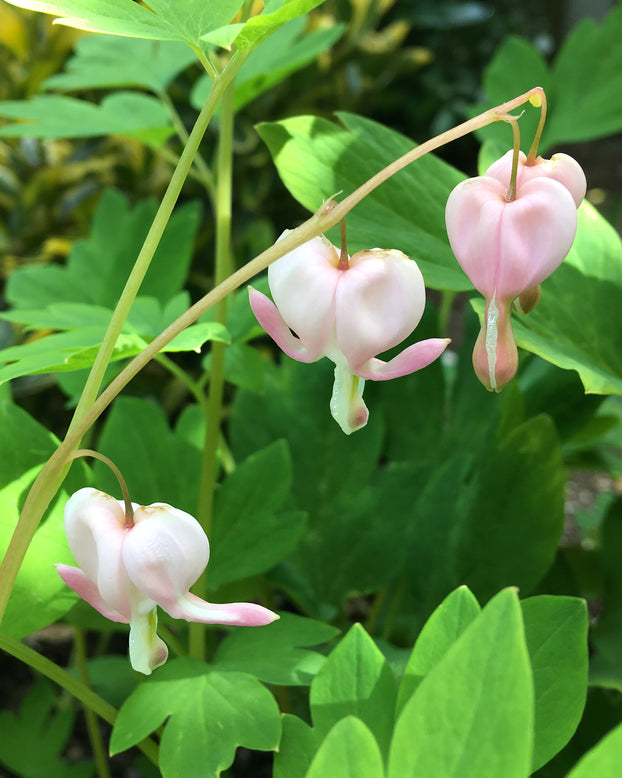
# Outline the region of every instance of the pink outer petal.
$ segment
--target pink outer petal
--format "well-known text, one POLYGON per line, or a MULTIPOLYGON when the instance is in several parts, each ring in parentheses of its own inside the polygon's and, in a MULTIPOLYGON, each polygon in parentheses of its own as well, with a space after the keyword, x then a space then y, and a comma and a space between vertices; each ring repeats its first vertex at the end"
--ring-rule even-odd
POLYGON ((130 614, 129 592, 132 588, 122 560, 122 549, 128 530, 125 526, 125 516, 123 503, 104 493, 92 488, 86 487, 73 494, 66 504, 64 514, 65 529, 70 550, 79 566, 96 586, 102 600, 110 611, 125 614, 130 614))
POLYGON ((425 288, 422 275, 416 263, 397 250, 373 249, 359 252, 351 258, 350 267, 344 272, 337 288, 336 305, 336 331, 338 348, 345 357, 352 371, 357 372, 356 367, 382 352, 398 344, 412 332, 420 321, 425 305, 425 288))
MULTIPOLYGON (((520 151, 517 173, 517 188, 520 193, 521 186, 529 181, 539 177, 549 178, 561 183, 569 192, 578 208, 586 194, 587 183, 584 172, 578 162, 568 155, 561 153, 555 154, 549 159, 545 159, 541 156, 537 157, 533 165, 526 165, 526 155, 520 151)), ((484 175, 498 179, 505 187, 509 187, 512 163, 513 153, 510 149, 504 156, 489 167, 484 175)))
POLYGON ((278 619, 278 615, 263 607, 252 603, 211 604, 193 594, 189 593, 176 601, 165 604, 160 603, 166 612, 173 617, 183 619, 190 622, 223 624, 238 626, 260 626, 268 624, 278 619))
POLYGON ((78 568, 59 563, 55 565, 57 571, 63 581, 70 588, 106 618, 112 621, 124 623, 130 623, 131 613, 122 614, 110 609, 101 597, 96 585, 89 579, 83 571, 78 568))
POLYGON ((523 291, 539 284, 554 272, 564 259, 571 247, 576 233, 577 221, 576 207, 568 190, 559 182, 546 178, 536 178, 522 185, 517 199, 506 204, 503 212, 499 238, 499 259, 496 283, 496 296, 498 306, 505 300, 514 299, 523 291))
POLYGON ((292 358, 298 361, 307 363, 315 361, 322 356, 321 352, 310 353, 301 340, 293 335, 274 303, 265 295, 249 286, 249 300, 251 308, 259 323, 285 353, 292 358))
POLYGON ((204 570, 209 560, 209 544, 205 533, 196 519, 189 514, 164 503, 156 503, 151 505, 138 507, 134 514, 135 525, 128 533, 123 548, 123 559, 128 576, 139 591, 157 604, 176 599, 187 592, 204 570))
POLYGON ((410 346, 388 362, 374 358, 365 363, 362 367, 357 369, 356 373, 363 378, 377 381, 386 380, 410 374, 427 366, 440 356, 450 342, 450 339, 433 338, 418 342, 410 346))
POLYGON ((323 236, 318 236, 271 264, 268 270, 269 285, 273 300, 284 322, 299 336, 308 352, 316 359, 323 355, 328 343, 333 339, 335 322, 335 294, 337 285, 344 271, 338 270, 339 257, 336 248, 323 236))

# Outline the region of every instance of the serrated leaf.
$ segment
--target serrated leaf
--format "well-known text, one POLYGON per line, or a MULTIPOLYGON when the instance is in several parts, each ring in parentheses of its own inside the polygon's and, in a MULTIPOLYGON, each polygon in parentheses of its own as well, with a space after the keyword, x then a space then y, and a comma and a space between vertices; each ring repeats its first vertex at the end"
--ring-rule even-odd
POLYGON ((506 589, 495 597, 423 680, 404 708, 397 721, 391 746, 388 774, 389 778, 419 775, 441 778, 526 778, 530 773, 533 738, 533 685, 518 599, 515 592, 506 589))
POLYGON ((325 661, 325 656, 316 651, 311 651, 308 647, 324 643, 335 637, 339 631, 336 627, 289 613, 282 612, 279 620, 259 630, 249 627, 240 627, 230 633, 219 646, 213 661, 219 670, 231 670, 250 673, 266 683, 281 685, 309 685, 325 661))
POLYGON ((106 35, 89 35, 77 40, 74 53, 65 66, 65 72, 51 76, 43 84, 44 89, 67 92, 77 90, 128 87, 144 87, 156 93, 162 93, 177 75, 196 60, 196 55, 187 45, 172 41, 162 41, 155 43, 151 41, 106 35))
POLYGON ((383 655, 361 625, 355 624, 331 653, 311 685, 310 702, 314 727, 321 733, 326 734, 345 716, 356 716, 371 730, 382 752, 387 755, 393 726, 396 689, 394 676, 383 655))
MULTIPOLYGON (((456 261, 447 241, 444 213, 448 194, 465 177, 449 165, 429 154, 415 162, 365 198, 348 216, 348 247, 352 251, 376 247, 398 249, 417 261, 428 287, 455 291, 469 289, 471 285, 456 261)), ((352 114, 338 113, 342 126, 317 117, 301 116, 270 124, 259 125, 258 132, 270 150, 280 176, 288 190, 303 205, 311 211, 317 210, 325 200, 339 192, 348 195, 372 176, 415 146, 414 142, 382 125, 352 114)))
MULTIPOLYGON (((253 52, 241 68, 236 77, 234 105, 237 112, 251 101, 295 72, 304 67, 333 45, 343 34, 346 26, 338 24, 305 34, 306 19, 299 17, 287 23, 253 52)), ((204 104, 212 84, 210 76, 204 75, 195 85, 191 94, 191 103, 198 111, 204 104)), ((236 25, 230 25, 223 30, 230 30, 236 25)))
POLYGON ((249 675, 211 670, 200 660, 176 659, 159 669, 128 698, 120 710, 111 736, 110 750, 113 755, 134 745, 165 722, 160 744, 160 767, 164 778, 209 778, 217 776, 232 764, 237 746, 258 750, 274 750, 278 745, 281 729, 279 712, 274 698, 258 680, 249 675))
POLYGON ((0 128, 0 137, 33 137, 49 140, 64 138, 84 138, 117 134, 136 138, 153 146, 161 146, 174 131, 169 115, 163 105, 155 97, 133 92, 118 92, 104 98, 99 105, 84 100, 58 95, 37 95, 27 101, 0 101, 0 116, 18 121, 0 128))
POLYGON ((315 756, 305 778, 324 778, 328 775, 339 776, 339 778, 383 778, 384 774, 383 762, 376 740, 368 727, 359 719, 353 716, 348 716, 337 723, 329 732, 315 756))
MULTIPOLYGON (((109 308, 114 308, 155 215, 158 206, 154 199, 143 200, 131 209, 127 200, 118 190, 108 189, 103 194, 99 202, 88 238, 76 241, 69 256, 66 266, 30 266, 18 269, 12 273, 7 286, 7 298, 13 307, 39 309, 60 302, 94 303, 109 308)), ((172 216, 163 235, 140 290, 142 296, 153 296, 165 305, 180 291, 185 281, 192 256, 194 239, 198 228, 200 213, 198 204, 193 203, 180 207, 172 216)))
POLYGON ((213 528, 211 534, 212 554, 207 585, 213 588, 268 570, 295 548, 305 524, 305 515, 300 512, 283 512, 282 507, 291 489, 291 465, 289 452, 284 441, 277 441, 261 451, 247 458, 221 484, 215 495, 213 528))

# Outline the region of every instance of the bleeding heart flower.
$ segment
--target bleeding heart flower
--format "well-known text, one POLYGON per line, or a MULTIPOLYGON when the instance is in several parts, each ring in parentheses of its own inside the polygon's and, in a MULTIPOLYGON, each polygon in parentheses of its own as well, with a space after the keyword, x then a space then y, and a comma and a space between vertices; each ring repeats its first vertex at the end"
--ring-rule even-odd
POLYGON ((486 176, 469 179, 458 185, 449 196, 446 208, 446 225, 451 246, 459 263, 475 287, 486 299, 485 319, 473 353, 473 364, 479 379, 490 390, 499 391, 516 375, 518 356, 511 325, 511 307, 516 297, 530 310, 537 302, 539 296, 536 287, 558 267, 568 252, 574 239, 577 223, 576 206, 568 188, 552 178, 543 177, 531 178, 527 175, 517 187, 515 199, 507 200, 508 179, 504 184, 495 177, 486 176))
POLYGON ((134 669, 147 675, 167 660, 167 646, 156 634, 158 604, 171 616, 194 622, 251 626, 266 625, 279 617, 262 606, 249 603, 211 604, 188 592, 206 567, 209 557, 209 543, 204 531, 194 517, 167 504, 157 503, 147 506, 134 505, 133 518, 127 519, 123 502, 93 488, 82 488, 70 498, 65 507, 65 528, 69 546, 80 567, 57 564, 56 569, 66 584, 109 620, 130 624, 130 661, 134 669))
POLYGON ((386 380, 411 373, 428 365, 441 354, 449 343, 449 339, 428 339, 409 346, 387 363, 375 356, 393 347, 410 335, 420 321, 425 305, 424 281, 416 263, 397 250, 372 249, 355 253, 352 257, 340 257, 338 250, 323 236, 315 238, 273 263, 268 270, 269 283, 274 302, 253 288, 249 288, 250 304, 260 324, 287 355, 301 362, 313 362, 325 356, 335 363, 335 379, 330 409, 343 431, 348 434, 364 426, 368 418, 368 411, 362 399, 364 380, 386 380))

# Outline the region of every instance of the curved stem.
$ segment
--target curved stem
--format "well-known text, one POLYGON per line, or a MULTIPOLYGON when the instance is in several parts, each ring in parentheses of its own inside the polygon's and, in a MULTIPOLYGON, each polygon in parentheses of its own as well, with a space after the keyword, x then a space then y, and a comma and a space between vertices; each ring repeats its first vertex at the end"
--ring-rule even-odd
POLYGON ((545 93, 542 90, 541 94, 529 98, 529 102, 536 107, 540 107, 541 111, 537 129, 531 146, 527 156, 526 164, 531 165, 535 164, 539 144, 545 123, 547 111, 547 102, 545 93))
POLYGON ((509 114, 503 117, 503 120, 511 124, 513 135, 513 148, 512 165, 509 185, 507 190, 506 201, 511 202, 516 199, 517 176, 520 148, 520 131, 517 119, 509 114))
POLYGON ((301 225, 235 272, 191 307, 159 335, 124 368, 70 429, 63 442, 41 470, 26 499, 17 525, 0 568, 0 620, 4 614, 13 585, 29 544, 48 505, 63 481, 66 472, 65 459, 78 444, 81 438, 130 380, 167 344, 220 300, 269 266, 273 262, 336 224, 371 191, 412 162, 441 146, 495 121, 502 120, 501 116, 518 107, 542 91, 541 87, 535 87, 522 95, 467 121, 416 147, 375 175, 337 205, 327 203, 301 225))
MULTIPOLYGON (((115 721, 117 716, 117 710, 86 685, 61 668, 53 662, 14 638, 0 632, 0 648, 34 669, 67 691, 105 721, 112 725, 115 721)), ((136 745, 156 767, 159 762, 159 749, 155 742, 147 738, 136 745)))
POLYGON ((118 480, 121 490, 125 508, 126 526, 130 527, 134 525, 134 512, 128 489, 127 484, 121 472, 114 462, 106 456, 94 450, 85 448, 83 449, 78 449, 68 456, 66 462, 69 462, 77 458, 84 457, 91 457, 96 459, 107 465, 112 471, 118 480))

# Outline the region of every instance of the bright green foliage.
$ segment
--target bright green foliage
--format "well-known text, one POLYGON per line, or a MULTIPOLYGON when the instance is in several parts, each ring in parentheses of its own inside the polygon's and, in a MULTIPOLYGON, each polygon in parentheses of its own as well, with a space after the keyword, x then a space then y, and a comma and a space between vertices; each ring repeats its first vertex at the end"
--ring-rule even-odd
POLYGON ((246 674, 213 670, 199 660, 179 659, 170 661, 131 695, 121 708, 112 733, 110 751, 114 754, 130 748, 163 724, 164 728, 160 744, 160 768, 164 778, 212 778, 231 765, 238 745, 258 750, 271 750, 277 747, 281 729, 278 707, 270 692, 254 677, 246 674))
POLYGON ((556 596, 539 596, 525 600, 521 603, 525 628, 525 634, 532 668, 535 694, 535 737, 532 769, 535 771, 560 751, 574 733, 582 715, 586 696, 588 664, 587 643, 588 618, 585 602, 575 598, 556 596))
POLYGON ((324 778, 329 775, 345 778, 382 778, 384 773, 381 755, 373 735, 369 729, 360 719, 353 716, 347 716, 339 721, 329 732, 314 758, 305 778, 324 778))
POLYGON ((124 135, 154 146, 162 146, 174 131, 167 110, 155 97, 133 92, 118 92, 104 98, 99 105, 84 100, 58 95, 38 95, 27 101, 10 101, 0 102, 0 117, 19 120, 0 128, 0 137, 35 137, 43 139, 98 137, 108 135, 124 135))
POLYGON ((251 673, 266 683, 282 685, 309 685, 324 663, 324 655, 308 648, 328 641, 336 636, 339 630, 331 625, 309 619, 291 613, 281 612, 279 620, 261 629, 241 627, 234 630, 220 643, 213 661, 219 670, 232 670, 251 673))
POLYGON ((388 769, 389 778, 419 775, 440 778, 525 778, 529 775, 533 742, 533 687, 519 604, 515 592, 506 590, 494 598, 424 679, 401 712, 394 731, 388 769))
POLYGON ((0 711, 0 763, 22 776, 33 778, 49 778, 52 774, 56 778, 90 778, 94 773, 93 764, 84 762, 72 765, 60 758, 72 733, 75 716, 75 711, 66 707, 62 710, 53 711, 56 698, 55 692, 48 682, 40 678, 31 688, 22 701, 18 715, 5 710, 0 711))
MULTIPOLYGON (((236 111, 295 72, 308 64, 334 44, 344 32, 344 25, 337 25, 305 34, 306 18, 298 17, 285 25, 255 50, 244 64, 236 77, 235 102, 236 111)), ((208 75, 204 75, 194 86, 191 96, 191 104, 198 110, 203 106, 212 84, 208 75)))
MULTIPOLYGON (((71 491, 85 484, 85 471, 84 466, 76 465, 59 495, 45 520, 36 532, 18 576, 6 613, 2 621, 2 631, 16 638, 20 638, 55 621, 68 611, 76 600, 76 595, 67 588, 55 571, 54 563, 74 564, 66 542, 63 521, 63 505, 71 491)), ((0 405, 0 557, 4 555, 21 509, 24 495, 41 467, 58 445, 56 438, 22 409, 4 400, 0 405)))
POLYGON ((582 758, 575 768, 569 772, 566 778, 618 778, 622 761, 622 726, 621 724, 606 736, 582 758))
POLYGON ((321 734, 326 734, 341 720, 348 716, 355 716, 369 728, 382 752, 387 755, 393 725, 396 689, 394 676, 382 654, 369 636, 360 625, 354 625, 329 656, 311 686, 310 702, 314 726, 321 734))
POLYGON ((399 687, 396 711, 398 715, 421 681, 442 658, 455 641, 478 616, 481 609, 476 599, 467 587, 463 585, 449 594, 432 614, 421 631, 407 665, 399 687))
MULTIPOLYGON (((620 74, 622 70, 622 50, 619 45, 622 34, 622 8, 614 8, 600 24, 588 17, 576 25, 565 40, 550 69, 534 46, 519 38, 511 37, 500 47, 487 69, 484 79, 484 89, 489 100, 487 104, 475 106, 471 112, 474 115, 487 108, 500 103, 537 85, 544 88, 550 103, 551 111, 542 136, 541 153, 554 150, 559 144, 593 139, 617 133, 622 129, 622 90, 620 86, 620 74)), ((526 151, 531 144, 539 112, 532 110, 521 120, 522 146, 526 151)), ((482 138, 492 138, 509 146, 510 130, 495 124, 478 132, 482 138)))
POLYGON ((67 62, 65 72, 49 77, 44 84, 45 89, 66 92, 77 90, 128 87, 146 88, 157 94, 162 94, 177 75, 197 59, 191 49, 180 43, 169 41, 158 42, 107 35, 89 35, 77 41, 74 54, 67 62))
MULTIPOLYGON (((343 199, 374 174, 411 149, 415 144, 405 137, 379 124, 355 115, 337 112, 341 125, 311 116, 300 116, 274 123, 259 125, 258 132, 268 146, 280 176, 291 194, 310 211, 316 211, 325 200, 341 192, 337 199, 343 199)), ((456 290, 470 289, 471 285, 454 258, 447 241, 444 218, 444 206, 450 192, 464 177, 460 172, 428 154, 366 197, 348 216, 348 247, 351 252, 372 247, 400 249, 418 263, 428 287, 456 290)))
POLYGON ((298 717, 290 714, 284 714, 282 721, 283 732, 279 748, 274 758, 274 765, 273 778, 304 778, 322 741, 320 733, 308 725, 298 717))

